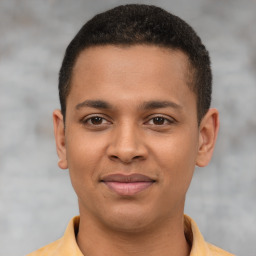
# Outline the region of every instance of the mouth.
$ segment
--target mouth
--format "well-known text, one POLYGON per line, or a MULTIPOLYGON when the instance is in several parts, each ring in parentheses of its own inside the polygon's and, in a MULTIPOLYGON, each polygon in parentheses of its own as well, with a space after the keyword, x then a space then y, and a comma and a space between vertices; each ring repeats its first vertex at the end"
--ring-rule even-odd
POLYGON ((103 183, 111 190, 122 196, 131 196, 143 191, 152 186, 156 181, 147 176, 140 174, 122 175, 124 174, 113 174, 104 177, 99 181, 103 183))

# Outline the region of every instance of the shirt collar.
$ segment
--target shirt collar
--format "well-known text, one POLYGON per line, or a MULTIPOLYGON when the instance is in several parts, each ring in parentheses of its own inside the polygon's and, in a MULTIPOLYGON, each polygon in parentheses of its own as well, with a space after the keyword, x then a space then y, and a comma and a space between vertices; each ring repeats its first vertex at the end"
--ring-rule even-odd
MULTIPOLYGON (((191 249, 190 256, 211 256, 208 245, 205 241, 196 224, 189 216, 185 215, 184 216, 184 230, 186 238, 189 244, 191 245, 191 249)), ((80 218, 79 216, 75 216, 69 223, 62 239, 59 240, 58 251, 58 255, 69 255, 84 256, 80 250, 77 244, 76 239, 76 234, 78 230, 80 218)))
POLYGON ((77 244, 76 239, 76 235, 79 227, 80 217, 81 216, 77 216, 73 218, 72 218, 67 227, 63 237, 60 240, 59 248, 57 256, 58 255, 63 255, 63 256, 67 255, 84 256, 80 250, 77 244))
POLYGON ((210 252, 208 246, 199 230, 199 229, 196 223, 189 216, 185 215, 184 216, 184 230, 185 236, 188 242, 191 246, 191 249, 190 256, 210 256, 210 252))

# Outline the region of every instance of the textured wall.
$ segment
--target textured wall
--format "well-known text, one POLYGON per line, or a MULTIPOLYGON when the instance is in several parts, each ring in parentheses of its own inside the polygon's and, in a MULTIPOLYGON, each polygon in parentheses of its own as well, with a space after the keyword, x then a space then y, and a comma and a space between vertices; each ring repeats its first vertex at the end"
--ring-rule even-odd
MULTIPOLYGON (((52 110, 59 107, 57 95, 57 76, 65 47, 83 23, 96 13, 122 3, 135 2, 129 1, 38 0, 0 0, 0 7, 0 255, 21 256, 56 239, 61 236, 70 218, 78 212, 76 198, 69 181, 68 173, 58 169, 53 136, 51 116, 52 110)), ((176 0, 165 1, 137 1, 137 3, 155 3, 180 16, 191 24, 199 34, 211 53, 214 76, 213 106, 220 110, 221 127, 216 150, 212 163, 204 169, 197 169, 187 199, 186 212, 195 219, 207 240, 238 255, 256 256, 256 117, 255 113, 256 107, 256 0, 224 0, 220 1, 206 0, 176 0)))

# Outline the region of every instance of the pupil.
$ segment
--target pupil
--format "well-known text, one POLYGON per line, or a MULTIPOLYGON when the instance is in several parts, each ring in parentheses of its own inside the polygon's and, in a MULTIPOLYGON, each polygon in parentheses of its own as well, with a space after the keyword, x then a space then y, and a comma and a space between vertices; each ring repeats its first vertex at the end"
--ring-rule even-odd
POLYGON ((164 122, 164 118, 162 117, 155 117, 154 120, 154 124, 158 125, 162 125, 164 122))
POLYGON ((97 125, 101 124, 102 122, 102 118, 100 117, 93 117, 91 120, 92 124, 97 125))

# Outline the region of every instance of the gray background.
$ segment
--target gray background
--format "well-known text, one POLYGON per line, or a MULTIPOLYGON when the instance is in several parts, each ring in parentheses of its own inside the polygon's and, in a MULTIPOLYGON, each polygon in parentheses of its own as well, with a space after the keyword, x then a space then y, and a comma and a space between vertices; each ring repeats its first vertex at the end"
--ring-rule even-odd
MULTIPOLYGON (((112 0, 108 1, 28 0, 0 0, 0 255, 17 256, 23 255, 59 238, 63 233, 70 218, 78 213, 76 197, 71 187, 67 171, 58 170, 55 149, 51 117, 52 110, 59 107, 57 95, 57 76, 65 48, 83 23, 97 13, 120 4, 135 2, 112 0)), ((186 212, 195 219, 207 240, 238 255, 256 256, 256 114, 256 1, 216 0, 174 1, 137 1, 137 3, 145 3, 156 4, 183 18, 195 28, 211 53, 214 78, 213 106, 220 110, 221 129, 212 163, 204 169, 197 169, 187 198, 186 212)))

